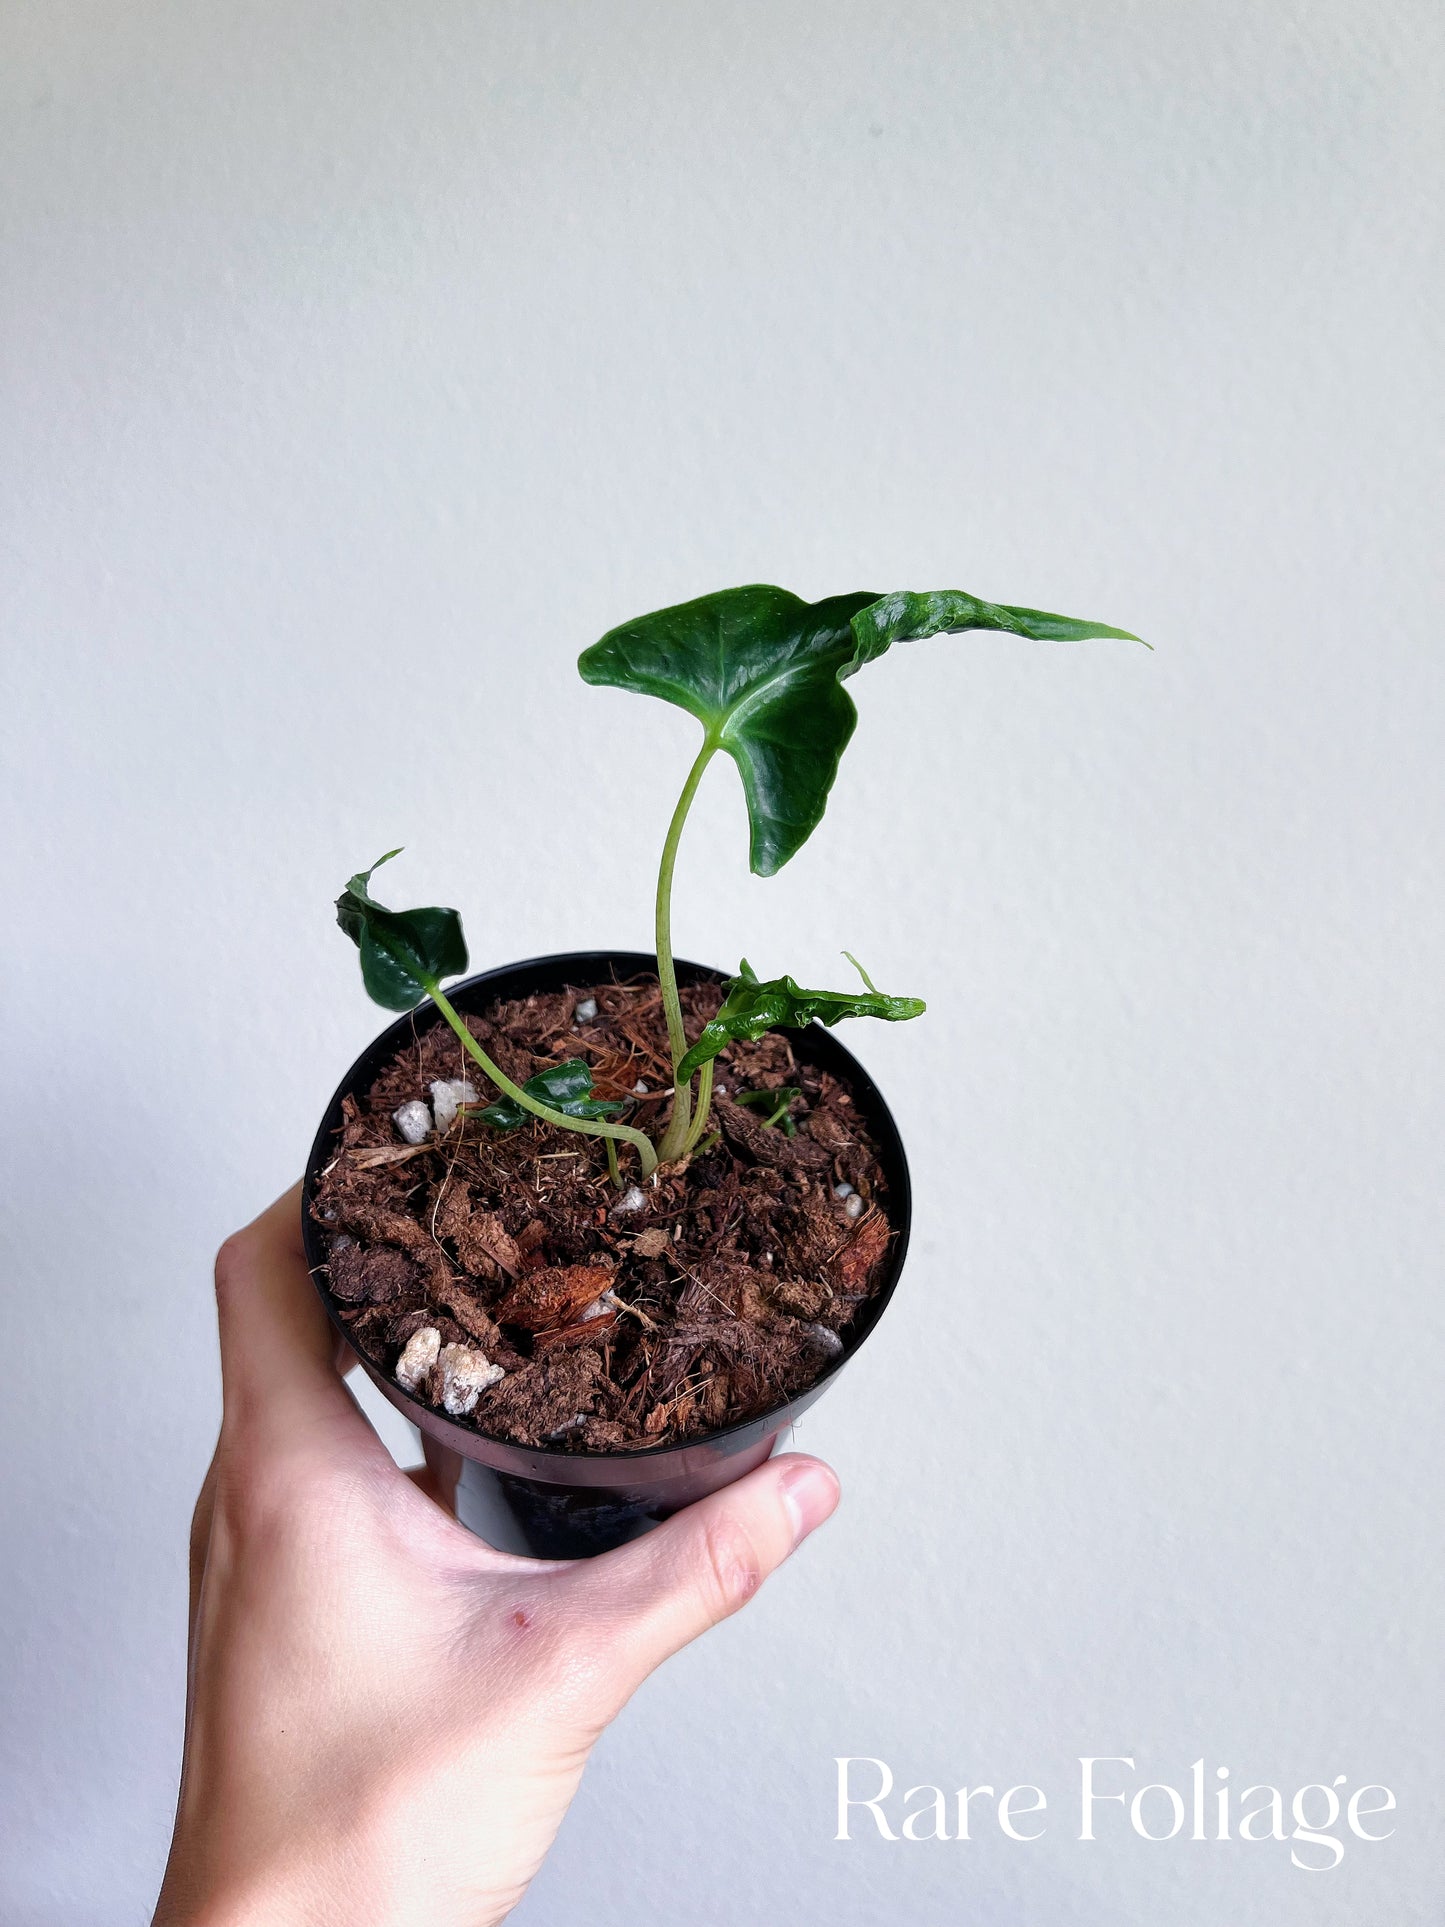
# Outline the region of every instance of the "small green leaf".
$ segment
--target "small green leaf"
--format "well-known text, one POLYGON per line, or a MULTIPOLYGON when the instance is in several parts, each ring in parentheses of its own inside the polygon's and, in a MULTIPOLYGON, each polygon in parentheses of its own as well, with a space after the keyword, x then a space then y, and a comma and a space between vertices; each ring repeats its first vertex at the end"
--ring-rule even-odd
POLYGON ((762 1120, 765 1127, 781 1126, 787 1136, 796 1136, 796 1128, 789 1113, 790 1105, 803 1094, 799 1087, 781 1087, 777 1089, 761 1089, 734 1094, 734 1101, 740 1105, 755 1105, 769 1113, 762 1120))
POLYGON ((776 1089, 761 1088, 734 1094, 734 1101, 740 1105, 755 1105, 766 1108, 773 1108, 780 1104, 790 1104, 802 1095, 800 1087, 780 1087, 776 1089))
POLYGON ((709 742, 733 756, 743 783, 751 831, 750 865, 755 874, 772 875, 797 852, 821 819, 839 763, 858 716, 842 682, 897 641, 971 629, 992 629, 1041 640, 1074 640, 1097 637, 1137 640, 1122 630, 1025 608, 995 605, 957 591, 847 594, 810 604, 772 585, 752 585, 715 593, 617 626, 580 655, 579 670, 585 681, 649 694, 685 708, 703 724, 709 742))
POLYGON ((468 957, 460 919, 455 909, 429 906, 399 913, 375 903, 368 888, 374 871, 400 853, 393 849, 366 870, 353 876, 336 902, 337 922, 359 947, 363 982, 370 997, 385 1008, 405 1012, 420 1002, 441 979, 466 971, 468 957))
POLYGON ((894 1021, 907 1020, 922 1014, 926 1006, 921 999, 889 996, 877 992, 843 993, 801 989, 790 976, 761 982, 744 958, 738 976, 729 983, 723 1005, 682 1059, 677 1076, 683 1083, 734 1040, 758 1038, 774 1028, 802 1028, 815 1019, 830 1026, 847 1017, 868 1016, 894 1021))
MULTIPOLYGON (((565 1063, 548 1067, 527 1080, 522 1087, 529 1096, 570 1117, 597 1118, 614 1116, 627 1108, 623 1101, 592 1099, 593 1080, 590 1067, 582 1060, 570 1060, 565 1063)), ((510 1097, 504 1096, 474 1114, 500 1130, 509 1131, 526 1122, 529 1114, 510 1097)))

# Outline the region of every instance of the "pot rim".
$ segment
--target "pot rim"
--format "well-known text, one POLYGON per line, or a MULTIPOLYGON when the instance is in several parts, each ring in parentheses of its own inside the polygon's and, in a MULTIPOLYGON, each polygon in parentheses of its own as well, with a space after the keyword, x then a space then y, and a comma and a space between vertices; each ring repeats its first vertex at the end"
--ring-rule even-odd
MULTIPOLYGON (((448 1418, 398 1385, 358 1349, 357 1356, 395 1407, 420 1413, 428 1423, 412 1419, 423 1431, 436 1429, 436 1421, 501 1450, 572 1467, 639 1464, 705 1448, 763 1426, 775 1416, 783 1426, 791 1409, 813 1401, 856 1354, 876 1327, 895 1292, 909 1245, 912 1212, 911 1181, 902 1139, 890 1109, 871 1076, 833 1032, 815 1021, 790 1035, 816 1061, 846 1078, 875 1142, 887 1176, 890 1216, 896 1219, 884 1278, 864 1309, 859 1326, 809 1386, 756 1413, 684 1440, 601 1452, 578 1452, 563 1444, 522 1445, 448 1418)), ((333 1328, 350 1345, 351 1341, 325 1278, 327 1259, 322 1229, 310 1210, 317 1180, 332 1157, 343 1102, 417 1031, 417 1024, 443 1022, 430 998, 399 1016, 360 1052, 329 1099, 307 1158, 301 1198, 302 1235, 308 1269, 333 1328)), ((504 992, 490 987, 533 971, 568 985, 589 970, 596 979, 609 971, 617 983, 657 968, 656 953, 607 949, 553 953, 499 966, 459 980, 447 990, 448 999, 463 1015, 504 992)), ((723 981, 732 974, 680 958, 673 960, 680 982, 723 981)))

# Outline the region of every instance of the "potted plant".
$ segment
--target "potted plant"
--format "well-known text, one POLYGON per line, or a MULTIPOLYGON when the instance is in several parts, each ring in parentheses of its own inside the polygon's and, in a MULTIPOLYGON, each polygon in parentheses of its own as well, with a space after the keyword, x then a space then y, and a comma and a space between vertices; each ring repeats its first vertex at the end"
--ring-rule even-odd
POLYGON ((741 966, 732 978, 674 958, 670 898, 679 840, 704 771, 721 750, 735 761, 745 790, 754 874, 777 873, 817 826, 857 716, 843 682, 898 641, 985 628, 1036 639, 1135 638, 1108 626, 943 592, 845 595, 810 604, 774 586, 748 586, 703 597, 614 628, 580 656, 582 678, 663 698, 696 715, 705 733, 664 837, 655 898, 655 954, 574 952, 464 978, 469 958, 458 913, 446 907, 390 910, 371 895, 376 865, 352 878, 336 904, 339 924, 358 945, 364 986, 377 1003, 403 1014, 353 1065, 327 1108, 307 1167, 302 1218, 309 1260, 328 1312, 386 1396, 420 1427, 429 1456, 453 1481, 459 1516, 504 1548, 557 1556, 604 1550, 755 1466, 867 1336, 894 1291, 907 1245, 910 1204, 904 1148, 881 1094, 828 1028, 845 1017, 916 1018, 923 1002, 879 992, 859 965, 860 988, 821 992, 741 966))

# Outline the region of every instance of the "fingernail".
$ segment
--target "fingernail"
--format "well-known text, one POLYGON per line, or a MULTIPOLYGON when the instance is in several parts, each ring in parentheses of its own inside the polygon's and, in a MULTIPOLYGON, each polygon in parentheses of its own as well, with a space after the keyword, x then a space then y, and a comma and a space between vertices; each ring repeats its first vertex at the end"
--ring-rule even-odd
POLYGON ((837 1504, 840 1490, 836 1477, 828 1467, 816 1461, 800 1460, 781 1468, 780 1495, 791 1526, 795 1546, 828 1518, 837 1504))

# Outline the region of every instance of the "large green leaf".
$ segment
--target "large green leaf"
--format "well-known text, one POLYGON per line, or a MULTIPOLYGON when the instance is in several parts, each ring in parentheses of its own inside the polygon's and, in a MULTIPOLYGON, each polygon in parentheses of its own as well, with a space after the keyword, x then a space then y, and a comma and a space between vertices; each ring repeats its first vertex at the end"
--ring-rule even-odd
MULTIPOLYGON (((617 1115, 627 1107, 621 1100, 592 1099, 593 1080, 590 1067, 582 1060, 571 1061, 548 1067, 527 1080, 522 1087, 529 1096, 570 1117, 595 1118, 617 1115)), ((483 1120, 501 1130, 511 1130, 526 1122, 529 1114, 513 1099, 505 1095, 479 1112, 483 1120)))
POLYGON ((771 876, 796 853, 821 819, 841 756, 857 722, 856 708, 840 683, 895 642, 972 629, 993 629, 1040 640, 1075 640, 1098 637, 1139 640, 1122 630, 1039 611, 988 603, 961 592, 853 593, 810 604, 774 585, 752 585, 715 593, 623 623, 583 652, 578 664, 584 680, 653 695, 688 710, 702 722, 709 742, 733 756, 742 780, 750 819, 752 871, 771 876))
POLYGON ((803 989, 789 976, 761 982, 744 958, 738 976, 729 983, 723 1005, 682 1059, 677 1075, 682 1084, 736 1039, 755 1039, 776 1028, 802 1028, 815 1019, 830 1026, 847 1017, 868 1016, 897 1022, 922 1015, 926 1007, 922 999, 890 996, 869 989, 862 993, 841 993, 803 989))
POLYGON ((380 905, 370 896, 369 883, 376 869, 400 853, 393 849, 365 871, 352 876, 336 904, 338 924, 359 946, 363 982, 370 996, 385 1008, 404 1012, 419 1003, 442 978, 461 974, 467 968, 468 957, 460 919, 455 909, 432 906, 397 912, 380 905))

